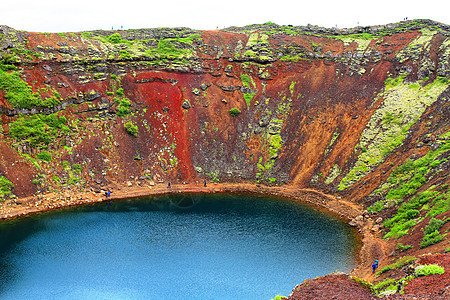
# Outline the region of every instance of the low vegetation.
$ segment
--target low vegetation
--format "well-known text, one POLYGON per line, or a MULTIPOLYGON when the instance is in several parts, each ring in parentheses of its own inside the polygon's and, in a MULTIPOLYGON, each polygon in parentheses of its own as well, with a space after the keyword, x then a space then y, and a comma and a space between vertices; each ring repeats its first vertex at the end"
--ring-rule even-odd
POLYGON ((231 108, 229 112, 232 117, 235 117, 241 114, 241 111, 237 108, 231 108))
POLYGON ((391 270, 397 269, 402 267, 408 265, 412 264, 416 259, 415 257, 409 256, 405 256, 400 258, 393 263, 389 265, 386 266, 379 271, 378 270, 377 275, 380 275, 391 270))
POLYGON ((137 124, 134 123, 130 121, 129 121, 124 124, 124 127, 129 134, 133 136, 137 137, 138 133, 138 128, 137 124))
POLYGON ((66 125, 68 120, 63 116, 59 117, 55 114, 45 115, 38 115, 26 116, 19 116, 16 121, 12 122, 9 127, 9 134, 11 138, 27 143, 33 147, 46 148, 50 143, 54 142, 59 135, 69 132, 69 129, 66 125))
POLYGON ((415 268, 415 275, 416 277, 432 275, 437 274, 442 274, 445 272, 444 268, 436 264, 431 264, 429 265, 420 265, 415 268))
POLYGON ((14 186, 11 181, 9 181, 6 177, 2 176, 0 176, 0 201, 9 196, 12 194, 12 190, 14 187, 14 186))

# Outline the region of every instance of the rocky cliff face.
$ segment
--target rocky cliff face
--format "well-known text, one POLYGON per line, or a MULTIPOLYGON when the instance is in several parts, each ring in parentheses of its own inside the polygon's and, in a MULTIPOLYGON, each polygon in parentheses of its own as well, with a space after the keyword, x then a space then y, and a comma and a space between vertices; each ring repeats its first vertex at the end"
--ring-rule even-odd
MULTIPOLYGON (((449 120, 450 26, 426 20, 414 20, 393 24, 342 30, 335 28, 280 26, 271 23, 214 31, 198 31, 185 28, 171 28, 50 34, 23 32, 4 26, 0 26, 0 195, 4 200, 52 191, 101 189, 114 184, 143 185, 165 182, 254 182, 267 185, 291 185, 335 194, 362 205, 382 220, 375 231, 406 244, 410 235, 434 219, 443 220, 448 216, 449 199, 448 178, 450 146, 449 120)), ((432 246, 437 251, 449 244, 445 238, 443 243, 432 246)), ((426 237, 422 234, 413 241, 418 249, 418 241, 426 237)), ((447 227, 437 228, 441 239, 447 227)))

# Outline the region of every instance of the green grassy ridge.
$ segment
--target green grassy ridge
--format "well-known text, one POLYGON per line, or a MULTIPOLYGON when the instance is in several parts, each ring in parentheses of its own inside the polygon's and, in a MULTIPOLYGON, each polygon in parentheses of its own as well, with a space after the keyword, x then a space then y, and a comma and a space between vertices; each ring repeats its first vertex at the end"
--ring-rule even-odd
MULTIPOLYGON (((440 214, 444 213, 450 209, 450 192, 447 185, 433 186, 421 192, 416 192, 428 182, 427 178, 431 176, 445 171, 440 166, 447 161, 447 157, 450 150, 450 132, 439 137, 438 139, 441 143, 439 147, 434 151, 430 150, 426 155, 414 161, 409 159, 403 164, 394 169, 387 180, 374 194, 380 194, 385 193, 384 199, 378 201, 368 208, 368 211, 376 212, 393 207, 398 207, 396 211, 392 217, 386 220, 384 224, 388 231, 384 237, 387 238, 398 238, 408 234, 409 230, 417 224, 417 222, 424 219, 423 215, 434 218, 440 214)), ((439 235, 432 230, 433 236, 426 237, 426 233, 423 240, 434 238, 436 242, 439 240, 439 235)), ((424 247, 433 244, 433 242, 424 242, 424 247)))
POLYGON ((156 59, 163 59, 180 60, 187 59, 195 55, 194 47, 193 46, 194 42, 202 40, 201 34, 195 33, 185 37, 178 37, 180 36, 155 39, 135 39, 130 41, 122 39, 121 33, 114 33, 108 36, 96 35, 90 35, 89 39, 98 40, 108 46, 108 57, 128 60, 134 57, 144 57, 156 59))

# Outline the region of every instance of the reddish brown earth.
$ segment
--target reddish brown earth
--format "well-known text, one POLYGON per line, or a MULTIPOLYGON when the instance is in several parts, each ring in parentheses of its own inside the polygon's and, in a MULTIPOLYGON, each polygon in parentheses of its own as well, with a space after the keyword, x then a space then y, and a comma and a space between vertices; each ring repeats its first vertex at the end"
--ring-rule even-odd
POLYGON ((345 274, 332 274, 314 279, 307 279, 302 284, 295 287, 292 294, 287 299, 292 300, 311 299, 309 300, 318 299, 353 299, 357 300, 372 299, 378 299, 378 297, 372 294, 369 290, 365 288, 345 274))

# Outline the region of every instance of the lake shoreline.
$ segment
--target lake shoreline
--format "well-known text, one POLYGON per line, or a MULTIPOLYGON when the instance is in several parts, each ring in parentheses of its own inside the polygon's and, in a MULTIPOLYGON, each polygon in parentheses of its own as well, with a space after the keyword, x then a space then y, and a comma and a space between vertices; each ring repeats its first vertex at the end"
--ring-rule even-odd
POLYGON ((117 186, 109 189, 111 192, 110 197, 106 198, 104 189, 100 192, 81 192, 67 191, 60 193, 51 193, 10 200, 6 201, 0 205, 0 221, 15 219, 19 217, 23 217, 33 214, 57 209, 100 202, 167 194, 178 193, 247 193, 276 196, 281 197, 311 205, 318 209, 330 214, 334 215, 347 222, 351 220, 362 213, 362 208, 355 204, 332 195, 325 194, 319 191, 310 189, 303 189, 293 186, 288 185, 282 186, 266 186, 258 184, 242 183, 222 183, 218 184, 208 184, 206 187, 202 184, 172 184, 169 189, 166 184, 156 184, 153 186, 117 186))
MULTIPOLYGON (((94 192, 90 191, 84 192, 66 191, 62 193, 52 193, 6 201, 0 206, 0 222, 11 220, 49 211, 109 201, 115 201, 133 198, 140 198, 157 195, 184 193, 246 193, 279 197, 300 202, 337 217, 346 222, 350 221, 363 214, 363 207, 337 196, 327 194, 311 189, 302 189, 292 185, 276 186, 270 186, 248 183, 219 183, 215 184, 209 183, 206 187, 202 184, 171 184, 170 188, 165 184, 160 184, 141 186, 117 186, 109 188, 111 192, 110 197, 106 198, 105 193, 106 189, 94 192)), ((350 274, 370 281, 370 267, 375 255, 366 250, 373 248, 373 243, 383 243, 377 240, 371 230, 372 222, 366 222, 358 227, 359 246, 356 255, 359 263, 350 274)))

